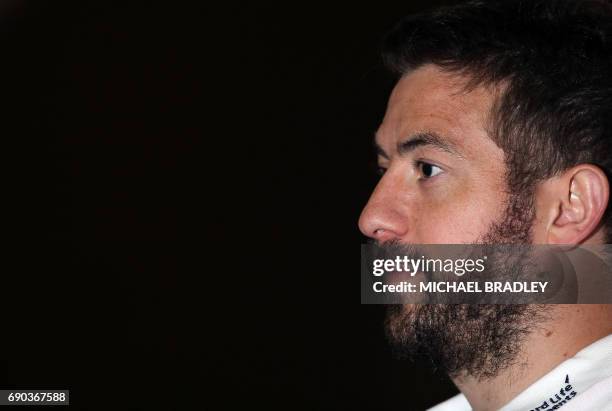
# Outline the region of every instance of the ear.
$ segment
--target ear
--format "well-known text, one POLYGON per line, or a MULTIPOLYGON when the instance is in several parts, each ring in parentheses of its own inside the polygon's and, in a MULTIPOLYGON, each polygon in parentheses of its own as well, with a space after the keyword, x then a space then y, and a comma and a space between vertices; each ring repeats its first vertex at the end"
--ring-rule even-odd
POLYGON ((607 177, 600 168, 589 164, 574 166, 552 182, 549 193, 549 200, 547 206, 549 210, 547 218, 547 244, 579 244, 596 232, 609 201, 609 186, 607 177))

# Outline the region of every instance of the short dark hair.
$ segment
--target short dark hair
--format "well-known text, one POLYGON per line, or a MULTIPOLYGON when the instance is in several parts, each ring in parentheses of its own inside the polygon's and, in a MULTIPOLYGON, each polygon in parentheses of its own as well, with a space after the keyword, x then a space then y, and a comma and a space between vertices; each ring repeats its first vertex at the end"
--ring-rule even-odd
MULTIPOLYGON (((577 164, 586 163, 598 165, 610 179, 612 175, 612 4, 607 0, 497 0, 493 1, 473 1, 407 17, 400 21, 383 39, 382 56, 386 66, 399 76, 426 64, 434 64, 445 71, 465 75, 470 79, 469 87, 484 85, 504 85, 491 113, 490 136, 505 153, 508 175, 508 184, 512 192, 532 191, 537 182, 558 174, 577 164)), ((609 205, 604 220, 607 233, 612 233, 612 219, 609 205)))

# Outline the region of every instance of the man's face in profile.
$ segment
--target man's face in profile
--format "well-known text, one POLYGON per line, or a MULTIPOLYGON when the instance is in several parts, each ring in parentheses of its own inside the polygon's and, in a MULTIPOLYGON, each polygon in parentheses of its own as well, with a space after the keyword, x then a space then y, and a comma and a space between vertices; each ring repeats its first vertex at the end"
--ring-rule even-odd
MULTIPOLYGON (((391 94, 385 116, 376 134, 376 144, 379 149, 378 162, 384 174, 363 211, 359 223, 361 231, 367 236, 381 243, 393 240, 411 244, 458 244, 482 242, 492 235, 511 234, 492 231, 507 219, 508 205, 511 200, 520 201, 508 192, 503 152, 487 134, 488 116, 495 97, 491 91, 479 87, 468 93, 464 89, 466 80, 452 74, 446 74, 433 66, 424 66, 401 78, 391 94)), ((530 210, 521 210, 513 219, 531 220, 530 210)), ((523 236, 515 242, 527 242, 526 233, 514 229, 512 234, 523 236)))
MULTIPOLYGON (((476 243, 499 244, 537 243, 542 235, 537 223, 533 193, 514 193, 508 188, 503 151, 496 145, 487 132, 490 112, 496 96, 494 90, 479 87, 466 91, 466 80, 455 74, 444 73, 434 66, 423 66, 402 77, 391 94, 385 116, 376 136, 376 144, 379 150, 378 162, 384 173, 360 217, 359 226, 364 234, 379 243, 396 242, 402 244, 463 244, 476 243)), ((400 352, 427 354, 452 376, 467 372, 473 375, 490 376, 506 366, 515 356, 519 340, 527 332, 532 321, 538 317, 538 308, 534 306, 456 305, 390 306, 387 322, 387 333, 400 352)))

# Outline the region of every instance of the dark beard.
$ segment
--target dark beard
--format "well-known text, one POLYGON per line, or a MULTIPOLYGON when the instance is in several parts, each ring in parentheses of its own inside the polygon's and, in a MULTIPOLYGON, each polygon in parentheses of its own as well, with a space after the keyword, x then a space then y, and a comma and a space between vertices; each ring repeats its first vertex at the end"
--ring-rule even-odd
MULTIPOLYGON (((481 379, 494 377, 502 370, 515 363, 522 341, 545 317, 546 307, 542 305, 508 305, 482 304, 478 305, 458 304, 432 304, 428 305, 390 305, 385 324, 388 338, 397 356, 404 358, 426 355, 432 360, 436 367, 447 373, 452 378, 466 374, 481 379)), ((527 244, 532 242, 531 229, 535 215, 533 200, 533 192, 520 195, 510 195, 503 219, 491 225, 487 233, 475 242, 481 244, 527 244)))

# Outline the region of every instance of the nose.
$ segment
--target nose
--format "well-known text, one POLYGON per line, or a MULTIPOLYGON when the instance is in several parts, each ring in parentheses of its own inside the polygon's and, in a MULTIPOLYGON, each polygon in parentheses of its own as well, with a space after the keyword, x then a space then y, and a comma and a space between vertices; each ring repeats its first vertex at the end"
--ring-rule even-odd
POLYGON ((362 211, 359 220, 359 226, 360 230, 364 235, 373 239, 380 243, 400 239, 405 239, 409 230, 409 216, 406 210, 406 204, 402 204, 398 187, 393 187, 385 181, 384 176, 375 189, 366 205, 362 211))

